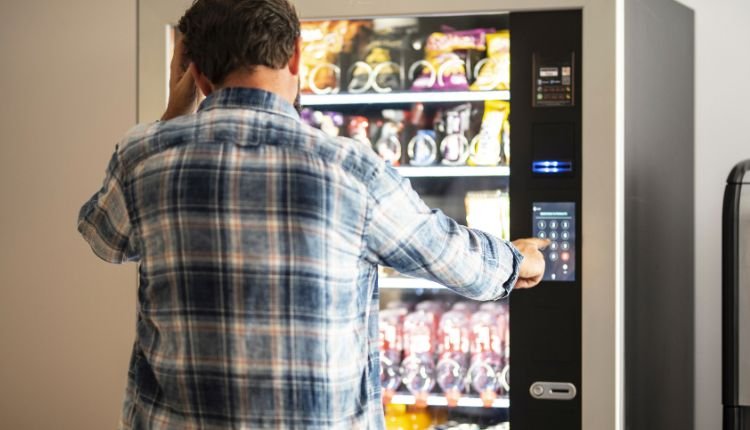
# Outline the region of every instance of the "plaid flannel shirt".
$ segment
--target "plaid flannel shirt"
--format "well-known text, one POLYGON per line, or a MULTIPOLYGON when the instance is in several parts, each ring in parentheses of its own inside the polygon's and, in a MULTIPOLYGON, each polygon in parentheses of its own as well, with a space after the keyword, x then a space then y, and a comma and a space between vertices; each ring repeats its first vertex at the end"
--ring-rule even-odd
POLYGON ((224 89, 206 98, 197 113, 132 129, 111 158, 103 187, 82 207, 77 227, 99 257, 110 262, 139 261, 137 325, 120 429, 384 429, 379 378, 377 264, 391 266, 405 274, 437 281, 465 296, 481 300, 499 299, 510 293, 522 258, 510 243, 464 227, 437 210, 428 209, 406 181, 363 144, 344 138, 332 138, 302 123, 292 105, 273 94, 250 88, 224 89))

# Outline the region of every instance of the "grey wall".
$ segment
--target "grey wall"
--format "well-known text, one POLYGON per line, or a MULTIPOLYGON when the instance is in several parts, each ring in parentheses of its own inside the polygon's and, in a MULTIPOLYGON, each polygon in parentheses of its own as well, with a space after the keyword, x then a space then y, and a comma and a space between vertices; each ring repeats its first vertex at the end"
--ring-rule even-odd
POLYGON ((630 0, 625 2, 625 209, 625 408, 626 430, 693 429, 693 403, 693 310, 693 248, 694 218, 693 189, 694 183, 693 12, 687 8, 670 0, 630 0))
POLYGON ((750 70, 750 56, 747 51, 750 44, 750 0, 680 0, 694 9, 696 14, 696 82, 695 215, 695 369, 695 430, 718 430, 721 425, 721 289, 721 205, 725 180, 732 165, 739 160, 750 158, 750 136, 747 131, 750 117, 750 105, 742 98, 750 94, 750 80, 737 77, 736 72, 750 70))
POLYGON ((0 2, 0 96, 0 220, 0 423, 0 429, 113 429, 117 424, 134 329, 135 276, 133 266, 113 267, 97 260, 75 230, 78 207, 99 187, 116 141, 135 121, 135 73, 136 9, 134 0, 26 0, 0 2))

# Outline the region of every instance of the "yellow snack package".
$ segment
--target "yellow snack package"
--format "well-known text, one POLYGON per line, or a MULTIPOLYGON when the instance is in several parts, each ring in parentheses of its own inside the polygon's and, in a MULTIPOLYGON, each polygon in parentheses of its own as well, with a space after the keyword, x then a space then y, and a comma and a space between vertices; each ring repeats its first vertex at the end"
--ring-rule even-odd
POLYGON ((474 68, 476 78, 470 88, 477 91, 488 90, 505 90, 510 89, 510 30, 503 30, 493 34, 486 35, 487 51, 487 57, 477 62, 474 68))

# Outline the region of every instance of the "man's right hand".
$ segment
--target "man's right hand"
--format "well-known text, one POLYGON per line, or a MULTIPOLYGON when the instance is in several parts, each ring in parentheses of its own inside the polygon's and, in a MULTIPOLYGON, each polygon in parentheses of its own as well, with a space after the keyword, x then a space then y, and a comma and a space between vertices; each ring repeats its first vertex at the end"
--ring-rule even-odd
POLYGON ((190 69, 196 66, 185 57, 184 44, 180 35, 175 38, 175 46, 170 68, 170 80, 169 85, 170 89, 169 98, 167 109, 160 120, 168 120, 183 115, 189 114, 195 112, 197 105, 199 92, 190 69))
POLYGON ((529 288, 537 285, 541 280, 543 276, 545 268, 545 260, 541 250, 545 249, 550 243, 549 239, 531 238, 525 238, 523 239, 518 239, 512 242, 514 245, 524 257, 519 270, 519 276, 514 288, 529 288))

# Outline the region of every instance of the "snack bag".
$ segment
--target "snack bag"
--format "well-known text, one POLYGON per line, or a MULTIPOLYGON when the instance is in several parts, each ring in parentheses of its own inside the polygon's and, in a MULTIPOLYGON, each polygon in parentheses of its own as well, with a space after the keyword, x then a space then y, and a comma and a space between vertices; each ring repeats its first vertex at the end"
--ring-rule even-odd
POLYGON ((503 239, 507 240, 509 236, 509 232, 506 224, 509 218, 507 211, 508 195, 498 190, 492 191, 471 191, 466 194, 465 199, 466 221, 468 227, 481 230, 503 239))
POLYGON ((344 119, 342 114, 338 112, 312 110, 308 108, 304 108, 301 113, 301 120, 305 123, 321 130, 330 136, 334 137, 338 136, 344 123, 344 119))
POLYGON ((384 93, 402 89, 403 76, 403 69, 398 62, 403 55, 405 35, 411 30, 407 28, 381 33, 375 33, 372 40, 361 49, 359 56, 360 60, 353 63, 348 72, 349 81, 347 90, 351 93, 361 93, 373 90, 377 92, 384 93))
POLYGON ((340 71, 337 65, 340 52, 351 51, 351 43, 361 27, 368 24, 362 21, 354 21, 341 20, 333 21, 301 22, 302 53, 300 74, 301 82, 301 90, 305 93, 314 92, 320 94, 334 93, 338 91, 340 76, 340 71))
POLYGON ((471 141, 469 147, 470 154, 468 159, 467 164, 474 166, 495 166, 502 160, 503 146, 503 128, 507 121, 510 111, 510 103, 502 101, 491 100, 493 101, 486 101, 480 131, 471 141))
POLYGON ((421 60, 410 67, 409 74, 412 78, 418 67, 422 67, 421 74, 413 80, 412 90, 465 90, 469 88, 464 58, 459 54, 469 50, 486 51, 486 41, 485 34, 494 33, 495 29, 474 29, 463 31, 437 32, 430 35, 427 40, 425 48, 425 60, 421 60))
POLYGON ((475 67, 475 73, 476 79, 471 86, 471 90, 505 90, 510 89, 510 34, 509 30, 503 30, 493 34, 486 35, 487 51, 487 57, 479 61, 475 67))

